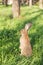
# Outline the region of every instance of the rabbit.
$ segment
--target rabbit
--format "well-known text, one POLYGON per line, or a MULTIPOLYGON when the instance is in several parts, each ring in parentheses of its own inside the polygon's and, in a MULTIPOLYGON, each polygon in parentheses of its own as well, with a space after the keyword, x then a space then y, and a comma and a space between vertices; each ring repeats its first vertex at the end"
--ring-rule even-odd
POLYGON ((32 54, 32 48, 30 42, 30 40, 28 36, 28 32, 29 28, 33 25, 30 23, 29 23, 25 25, 25 28, 20 31, 21 36, 20 39, 20 47, 19 47, 21 50, 21 55, 25 56, 28 57, 26 56, 31 56, 32 54))

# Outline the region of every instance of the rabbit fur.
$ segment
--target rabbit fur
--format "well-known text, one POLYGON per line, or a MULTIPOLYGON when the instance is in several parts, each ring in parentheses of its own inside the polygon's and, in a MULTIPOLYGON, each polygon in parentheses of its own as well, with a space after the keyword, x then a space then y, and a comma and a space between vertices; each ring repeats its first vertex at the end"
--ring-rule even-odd
POLYGON ((21 50, 21 55, 26 56, 31 56, 32 54, 32 48, 30 42, 30 40, 28 36, 28 31, 32 24, 30 23, 28 24, 26 24, 24 30, 23 28, 20 32, 21 35, 20 40, 20 47, 19 47, 21 50))

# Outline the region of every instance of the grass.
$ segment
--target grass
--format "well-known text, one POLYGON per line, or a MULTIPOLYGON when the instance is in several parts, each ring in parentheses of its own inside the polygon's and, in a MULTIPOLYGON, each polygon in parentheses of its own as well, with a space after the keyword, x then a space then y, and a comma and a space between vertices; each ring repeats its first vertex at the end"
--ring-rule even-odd
POLYGON ((21 14, 19 18, 15 18, 13 19, 11 15, 12 15, 11 6, 6 7, 1 5, 0 6, 0 65, 43 65, 43 10, 40 10, 38 6, 32 6, 32 8, 30 8, 27 6, 25 6, 21 7, 21 14), (20 41, 19 43, 20 35, 20 30, 24 27, 26 23, 30 23, 28 22, 32 22, 32 26, 30 30, 29 29, 28 34, 30 38, 31 43, 33 52, 32 51, 32 56, 30 57, 26 57, 20 56, 20 51, 19 47, 20 41))

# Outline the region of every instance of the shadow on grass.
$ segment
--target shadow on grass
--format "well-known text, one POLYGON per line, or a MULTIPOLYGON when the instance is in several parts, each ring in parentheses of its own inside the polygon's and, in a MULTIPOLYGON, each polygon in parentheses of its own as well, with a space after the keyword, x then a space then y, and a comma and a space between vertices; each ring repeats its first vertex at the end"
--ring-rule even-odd
POLYGON ((3 29, 5 30, 0 30, 0 47, 3 47, 0 49, 4 52, 2 54, 5 58, 5 55, 9 54, 9 53, 13 55, 15 55, 19 53, 19 35, 16 33, 18 33, 17 30, 13 30, 3 29))
MULTIPOLYGON (((18 33, 19 31, 12 29, 14 30, 10 29, 12 30, 4 29, 4 30, 0 30, 0 42, 2 47, 1 51, 3 51, 3 55, 2 53, 3 57, 3 62, 5 58, 7 55, 7 59, 8 61, 10 57, 10 53, 13 57, 14 54, 14 56, 16 59, 15 63, 16 63, 21 60, 18 60, 22 58, 17 55, 21 54, 20 53, 19 46, 19 42, 20 34, 18 33), (18 56, 18 57, 19 58, 15 57, 16 56, 18 56)), ((42 40, 43 36, 42 38, 43 32, 42 34, 43 30, 43 26, 38 26, 40 27, 36 28, 36 32, 34 34, 34 32, 30 34, 29 35, 31 39, 32 48, 35 44, 39 43, 37 44, 43 43, 42 40), (39 38, 41 41, 42 42, 39 42, 39 38)), ((41 63, 42 65, 42 60, 41 63)))
POLYGON ((41 61, 40 65, 43 65, 43 54, 41 57, 41 61))
POLYGON ((41 43, 42 44, 43 43, 42 38, 43 40, 43 32, 42 34, 43 30, 43 26, 38 26, 40 27, 36 27, 36 32, 34 32, 28 35, 31 37, 31 41, 32 47, 37 43, 41 43))

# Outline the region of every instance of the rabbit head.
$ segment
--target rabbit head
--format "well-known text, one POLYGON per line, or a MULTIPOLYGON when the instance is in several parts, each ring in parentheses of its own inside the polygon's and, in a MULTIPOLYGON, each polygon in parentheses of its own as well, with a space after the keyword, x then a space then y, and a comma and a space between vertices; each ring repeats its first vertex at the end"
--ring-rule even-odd
POLYGON ((32 23, 27 23, 25 26, 25 30, 27 30, 28 31, 32 25, 32 23))
POLYGON ((29 23, 25 25, 25 28, 20 31, 20 34, 23 35, 27 34, 27 32, 30 28, 32 25, 32 23, 29 23))

